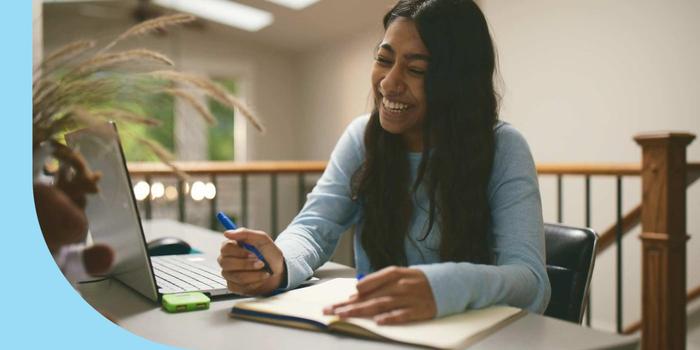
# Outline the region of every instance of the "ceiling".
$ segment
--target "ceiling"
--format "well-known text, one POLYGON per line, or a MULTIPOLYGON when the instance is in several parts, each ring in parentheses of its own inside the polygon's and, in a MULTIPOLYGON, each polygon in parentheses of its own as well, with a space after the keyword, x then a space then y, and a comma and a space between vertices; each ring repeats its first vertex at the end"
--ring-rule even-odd
MULTIPOLYGON (((275 48, 299 52, 350 36, 354 33, 366 32, 372 30, 379 30, 382 17, 387 9, 394 4, 396 0, 322 0, 301 10, 294 10, 263 0, 237 0, 237 2, 271 12, 275 18, 273 24, 257 32, 249 32, 209 21, 203 21, 205 30, 219 33, 248 41, 252 41, 275 48)), ((133 13, 139 2, 135 0, 111 1, 84 1, 60 3, 46 3, 44 9, 44 16, 81 16, 111 20, 133 18, 133 13)), ((149 9, 166 12, 171 10, 150 5, 149 9)))

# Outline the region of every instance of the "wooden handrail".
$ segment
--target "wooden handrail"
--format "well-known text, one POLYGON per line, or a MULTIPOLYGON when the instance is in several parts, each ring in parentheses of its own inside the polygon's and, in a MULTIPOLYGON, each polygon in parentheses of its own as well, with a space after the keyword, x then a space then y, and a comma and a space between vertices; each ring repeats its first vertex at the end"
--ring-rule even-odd
MULTIPOLYGON (((303 172, 320 173, 325 169, 327 161, 266 161, 244 162, 214 161, 186 161, 188 162, 174 162, 184 172, 192 175, 201 174, 241 174, 246 173, 250 174, 271 173, 298 173, 303 172)), ((598 175, 621 176, 639 176, 641 171, 641 165, 632 163, 610 164, 570 163, 540 163, 536 165, 538 175, 598 175)), ((163 164, 156 162, 129 162, 128 166, 130 173, 137 176, 154 175, 165 175, 172 174, 172 170, 163 164)), ((700 162, 688 164, 687 168, 690 175, 689 182, 696 180, 700 175, 700 162)))
POLYGON ((537 173, 543 175, 611 175, 615 176, 636 175, 640 175, 641 171, 641 165, 633 163, 609 164, 574 163, 573 163, 539 163, 536 165, 537 173))
MULTIPOLYGON (((186 162, 173 162, 182 171, 191 175, 210 175, 251 174, 269 174, 292 173, 319 173, 323 172, 326 166, 326 161, 267 161, 245 162, 203 161, 190 161, 186 162)), ((141 176, 152 175, 173 175, 172 169, 162 163, 150 162, 129 162, 128 168, 131 175, 141 176)))
MULTIPOLYGON (((622 176, 639 176, 641 173, 641 165, 637 163, 598 163, 594 164, 588 163, 539 163, 536 165, 537 173, 541 175, 599 175, 622 176)), ((700 177, 700 162, 688 162, 686 168, 690 176, 689 183, 691 183, 700 177)))

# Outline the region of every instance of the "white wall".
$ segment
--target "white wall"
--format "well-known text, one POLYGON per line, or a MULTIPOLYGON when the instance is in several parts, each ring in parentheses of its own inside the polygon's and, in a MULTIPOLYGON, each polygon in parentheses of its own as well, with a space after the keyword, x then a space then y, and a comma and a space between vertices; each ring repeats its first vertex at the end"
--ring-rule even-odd
POLYGON ((370 72, 373 60, 374 48, 381 40, 383 33, 379 22, 377 26, 340 41, 309 51, 297 57, 300 74, 299 84, 301 108, 301 124, 305 126, 300 131, 300 136, 305 141, 302 145, 302 156, 306 159, 318 159, 327 160, 333 147, 347 124, 356 117, 371 110, 370 95, 370 72))
MULTIPOLYGON (((639 161, 638 146, 630 139, 638 132, 662 129, 676 129, 700 133, 700 100, 696 99, 700 88, 700 68, 697 64, 700 58, 700 2, 693 0, 650 1, 644 0, 604 1, 569 1, 541 0, 519 1, 490 0, 482 2, 498 46, 506 96, 502 112, 503 118, 515 124, 528 136, 539 161, 561 161, 573 156, 580 161, 639 161), (568 145, 572 147, 552 147, 552 145, 568 145)), ((700 159, 700 141, 689 147, 690 159, 700 159)))

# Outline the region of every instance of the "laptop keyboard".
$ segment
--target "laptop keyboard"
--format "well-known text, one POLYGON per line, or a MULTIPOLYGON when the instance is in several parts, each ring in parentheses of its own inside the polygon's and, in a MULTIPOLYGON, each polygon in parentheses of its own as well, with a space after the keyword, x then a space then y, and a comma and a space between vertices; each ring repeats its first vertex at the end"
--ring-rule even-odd
POLYGON ((226 289, 226 282, 220 274, 220 269, 209 266, 201 261, 189 261, 192 260, 200 260, 196 255, 172 255, 170 256, 159 256, 151 257, 151 262, 154 270, 156 282, 160 293, 164 294, 195 291, 204 291, 220 289, 226 289))

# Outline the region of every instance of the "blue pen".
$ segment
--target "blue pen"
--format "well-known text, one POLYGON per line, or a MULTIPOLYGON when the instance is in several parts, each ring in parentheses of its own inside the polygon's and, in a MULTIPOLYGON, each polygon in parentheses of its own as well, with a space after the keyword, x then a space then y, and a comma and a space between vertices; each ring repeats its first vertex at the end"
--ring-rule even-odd
POLYGON ((356 278, 358 281, 362 280, 365 276, 366 275, 362 273, 358 273, 356 276, 356 278))
MULTIPOLYGON (((258 259, 264 263, 264 270, 271 275, 273 273, 268 263, 265 259, 263 255, 258 251, 256 247, 247 243, 243 242, 239 242, 245 249, 255 254, 258 259)), ((219 212, 216 216, 223 226, 228 230, 233 230, 237 229, 236 224, 227 216, 223 212, 219 212)))

